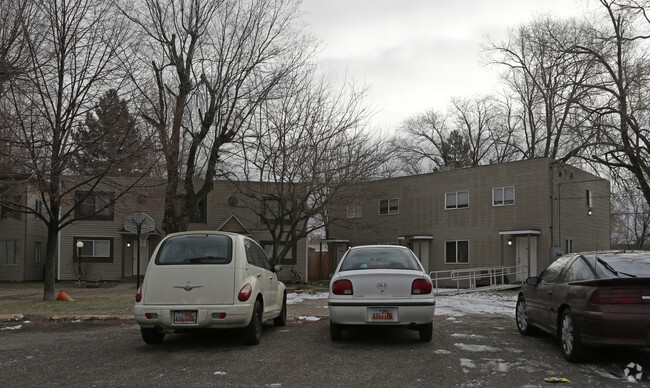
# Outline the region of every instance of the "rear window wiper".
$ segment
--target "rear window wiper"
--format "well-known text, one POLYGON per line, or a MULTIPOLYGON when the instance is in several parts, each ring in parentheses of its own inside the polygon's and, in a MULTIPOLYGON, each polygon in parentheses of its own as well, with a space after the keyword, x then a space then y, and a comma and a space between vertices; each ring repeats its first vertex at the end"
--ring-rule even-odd
POLYGON ((620 274, 631 277, 636 277, 636 275, 631 274, 615 270, 613 267, 603 260, 599 258, 597 258, 597 261, 607 269, 611 272, 617 276, 620 274))

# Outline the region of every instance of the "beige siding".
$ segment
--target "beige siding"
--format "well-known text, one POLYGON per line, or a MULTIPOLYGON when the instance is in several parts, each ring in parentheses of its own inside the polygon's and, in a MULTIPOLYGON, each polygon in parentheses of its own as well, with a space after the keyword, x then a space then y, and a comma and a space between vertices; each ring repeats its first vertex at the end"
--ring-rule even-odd
POLYGON ((609 183, 583 171, 565 166, 555 167, 548 158, 517 162, 377 181, 352 189, 355 199, 362 202, 362 218, 346 219, 345 208, 352 203, 336 204, 333 208, 340 221, 330 227, 330 236, 349 239, 351 245, 376 244, 396 244, 409 245, 409 236, 433 236, 430 246, 429 267, 431 271, 503 265, 515 265, 516 247, 505 245, 506 240, 517 236, 501 236, 499 232, 531 230, 539 231, 537 238, 538 273, 550 263, 551 223, 555 226, 555 246, 571 235, 574 239, 574 247, 581 250, 609 248, 609 183), (445 241, 469 240, 469 264, 445 264, 445 241), (515 187, 515 205, 493 206, 493 188, 515 187), (445 209, 445 194, 469 191, 469 208, 445 209), (399 215, 379 215, 379 199, 399 198, 399 215), (575 201, 585 201, 585 187, 593 190, 594 206, 591 217, 584 208, 575 205, 575 201), (552 197, 551 187, 557 188, 558 182, 565 182, 561 185, 562 195, 552 197), (551 217, 551 208, 556 216, 551 217), (560 170, 565 172, 560 178, 560 170), (558 237, 560 227, 562 236, 558 237))
MULTIPOLYGON (((155 222, 158 234, 151 234, 146 248, 141 248, 141 255, 150 255, 157 244, 164 236, 162 228, 164 201, 164 181, 154 180, 147 182, 147 187, 141 187, 117 201, 114 212, 114 219, 110 221, 83 220, 75 223, 61 231, 60 262, 60 280, 76 280, 78 276, 78 263, 73 261, 75 238, 109 237, 113 238, 113 261, 109 263, 82 263, 82 272, 88 272, 88 278, 107 280, 118 280, 133 276, 134 271, 131 253, 127 247, 128 242, 136 244, 135 235, 125 232, 122 228, 127 217, 136 212, 144 212, 151 216, 155 222)), ((225 224, 234 215, 251 234, 252 238, 259 242, 270 239, 269 233, 256 215, 240 201, 235 205, 229 204, 228 199, 232 196, 238 196, 236 188, 228 182, 215 182, 213 190, 207 197, 205 222, 190 223, 187 230, 216 230, 223 225, 225 230, 232 223, 225 224)), ((307 255, 304 240, 297 244, 297 269, 306 274, 307 255)), ((287 280, 291 278, 290 266, 286 266, 280 275, 281 279, 287 280)), ((142 275, 146 268, 141 268, 142 275)))

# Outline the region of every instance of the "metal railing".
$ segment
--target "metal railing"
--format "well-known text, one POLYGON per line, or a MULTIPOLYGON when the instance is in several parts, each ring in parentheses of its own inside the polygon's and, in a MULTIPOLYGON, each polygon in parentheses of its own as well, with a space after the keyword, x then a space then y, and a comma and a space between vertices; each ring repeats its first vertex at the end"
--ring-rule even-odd
POLYGON ((494 267, 487 267, 451 270, 439 271, 432 271, 429 274, 433 282, 437 294, 440 288, 455 288, 459 294, 463 290, 471 291, 479 288, 483 289, 505 287, 516 287, 522 285, 526 278, 528 272, 526 266, 496 266, 494 267))

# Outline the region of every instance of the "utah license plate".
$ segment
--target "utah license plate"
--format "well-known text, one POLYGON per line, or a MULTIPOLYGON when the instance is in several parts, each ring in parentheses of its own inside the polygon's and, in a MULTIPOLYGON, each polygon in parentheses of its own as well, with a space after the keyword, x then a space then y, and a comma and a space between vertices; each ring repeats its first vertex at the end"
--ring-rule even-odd
POLYGON ((174 321, 173 319, 174 324, 196 324, 197 322, 197 311, 193 310, 194 311, 174 311, 174 321))
POLYGON ((397 308, 368 308, 368 320, 372 322, 391 322, 398 320, 397 308))

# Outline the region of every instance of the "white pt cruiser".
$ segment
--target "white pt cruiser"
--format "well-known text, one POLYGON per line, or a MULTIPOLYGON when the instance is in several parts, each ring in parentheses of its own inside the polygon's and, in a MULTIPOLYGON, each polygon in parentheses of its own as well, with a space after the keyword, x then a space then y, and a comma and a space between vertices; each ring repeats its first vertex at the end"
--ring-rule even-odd
POLYGON ((140 326, 142 337, 147 344, 160 344, 167 333, 203 328, 245 328, 244 335, 247 344, 259 344, 263 322, 272 319, 276 326, 284 326, 286 322, 286 287, 276 276, 282 267, 278 264, 272 266, 264 250, 254 241, 248 237, 232 233, 208 231, 197 231, 171 234, 164 238, 156 248, 148 265, 143 283, 136 295, 135 318, 140 326))

